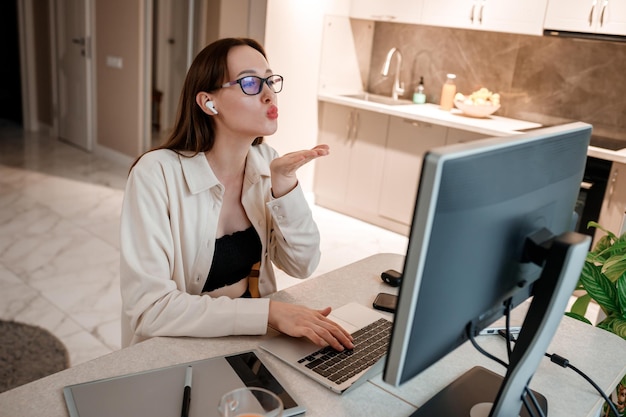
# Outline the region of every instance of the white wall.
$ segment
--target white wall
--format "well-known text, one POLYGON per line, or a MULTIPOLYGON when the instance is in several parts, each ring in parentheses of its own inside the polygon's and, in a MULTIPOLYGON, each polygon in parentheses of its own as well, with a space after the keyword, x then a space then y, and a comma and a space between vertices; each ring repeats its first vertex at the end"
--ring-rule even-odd
MULTIPOLYGON (((267 0, 266 32, 264 44, 270 65, 274 72, 285 76, 284 90, 278 95, 279 125, 277 133, 266 140, 281 154, 297 150, 311 148, 316 145, 318 127, 317 98, 324 14, 348 16, 350 0, 267 0)), ((309 164, 299 170, 298 177, 305 193, 312 193, 314 164, 309 164)))

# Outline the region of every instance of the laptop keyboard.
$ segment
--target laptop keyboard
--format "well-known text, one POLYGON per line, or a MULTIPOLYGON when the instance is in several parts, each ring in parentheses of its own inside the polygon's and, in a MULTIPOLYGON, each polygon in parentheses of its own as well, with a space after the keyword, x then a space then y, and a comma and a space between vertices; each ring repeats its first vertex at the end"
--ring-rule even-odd
POLYGON ((341 384, 350 378, 375 364, 379 359, 387 353, 392 326, 392 322, 382 318, 353 333, 353 339, 354 349, 340 352, 330 347, 323 348, 312 354, 301 359, 297 362, 303 364, 308 368, 337 384, 341 384))

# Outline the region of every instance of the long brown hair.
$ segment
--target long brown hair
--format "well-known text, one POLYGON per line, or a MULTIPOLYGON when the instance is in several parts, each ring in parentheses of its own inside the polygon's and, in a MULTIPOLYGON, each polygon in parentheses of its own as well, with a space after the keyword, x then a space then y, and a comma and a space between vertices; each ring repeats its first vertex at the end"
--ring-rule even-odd
MULTIPOLYGON (((215 123, 213 117, 206 115, 199 107, 196 102, 196 96, 198 92, 203 91, 209 92, 214 91, 227 81, 228 73, 227 59, 229 51, 235 46, 249 46, 260 52, 266 59, 266 54, 263 47, 256 40, 248 38, 223 38, 208 45, 195 57, 187 73, 179 101, 175 125, 172 132, 165 143, 150 150, 161 149, 170 149, 180 154, 183 151, 190 151, 195 155, 201 152, 206 152, 212 149, 215 139, 215 123)), ((263 142, 263 137, 257 137, 251 145, 257 145, 263 142)), ((139 160, 140 156, 131 167, 139 160)))

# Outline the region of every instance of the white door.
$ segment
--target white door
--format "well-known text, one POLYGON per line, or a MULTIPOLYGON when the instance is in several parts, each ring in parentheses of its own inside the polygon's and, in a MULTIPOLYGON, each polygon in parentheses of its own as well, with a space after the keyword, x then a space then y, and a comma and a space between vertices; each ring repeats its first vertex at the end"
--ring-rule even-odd
POLYGON ((93 149, 93 109, 91 93, 91 65, 92 67, 90 21, 87 17, 90 10, 90 0, 56 0, 57 55, 58 71, 58 134, 60 138, 89 151, 93 149))
POLYGON ((157 64, 155 82, 155 86, 162 94, 160 114, 160 126, 162 131, 168 131, 173 128, 179 100, 187 69, 188 29, 188 4, 172 0, 157 0, 156 6, 157 12, 158 37, 155 41, 157 45, 157 64))

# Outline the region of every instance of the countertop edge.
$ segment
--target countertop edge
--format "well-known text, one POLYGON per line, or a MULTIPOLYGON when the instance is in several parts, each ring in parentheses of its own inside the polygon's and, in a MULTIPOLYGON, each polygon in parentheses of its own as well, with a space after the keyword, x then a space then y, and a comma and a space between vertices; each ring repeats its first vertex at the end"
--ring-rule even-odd
POLYGON ((614 151, 602 148, 595 147, 589 145, 587 154, 590 156, 610 161, 619 163, 626 164, 626 148, 618 151, 614 151))
MULTIPOLYGON (((442 125, 449 127, 473 132, 490 136, 502 136, 515 135, 523 133, 516 129, 500 129, 477 125, 489 121, 473 118, 460 118, 456 111, 450 112, 445 112, 441 111, 441 117, 435 117, 432 115, 416 113, 414 110, 420 107, 431 110, 434 105, 430 104, 398 105, 393 106, 346 97, 340 94, 318 93, 318 100, 324 102, 328 102, 376 112, 392 116, 429 123, 442 125), (454 117, 458 117, 458 120, 454 120, 454 117), (407 111, 409 109, 414 111, 407 111)), ((524 121, 497 116, 491 116, 491 120, 518 125, 524 129, 531 129, 541 127, 541 124, 532 122, 524 121)))
MULTIPOLYGON (((442 117, 435 117, 429 115, 406 111, 407 106, 414 110, 418 106, 426 106, 424 105, 401 105, 393 106, 346 97, 338 93, 318 93, 318 101, 338 104, 411 120, 440 125, 486 135, 486 137, 491 136, 504 136, 515 135, 525 133, 524 131, 512 130, 494 129, 469 123, 464 123, 463 119, 455 120, 448 116, 451 114, 442 112, 442 117)), ((614 162, 626 164, 626 149, 615 151, 607 149, 589 146, 587 155, 590 156, 614 162)), ((513 119, 493 115, 491 119, 524 125, 524 129, 529 129, 538 128, 543 125, 537 123, 513 119)), ((473 123, 477 121, 469 119, 473 123)))

